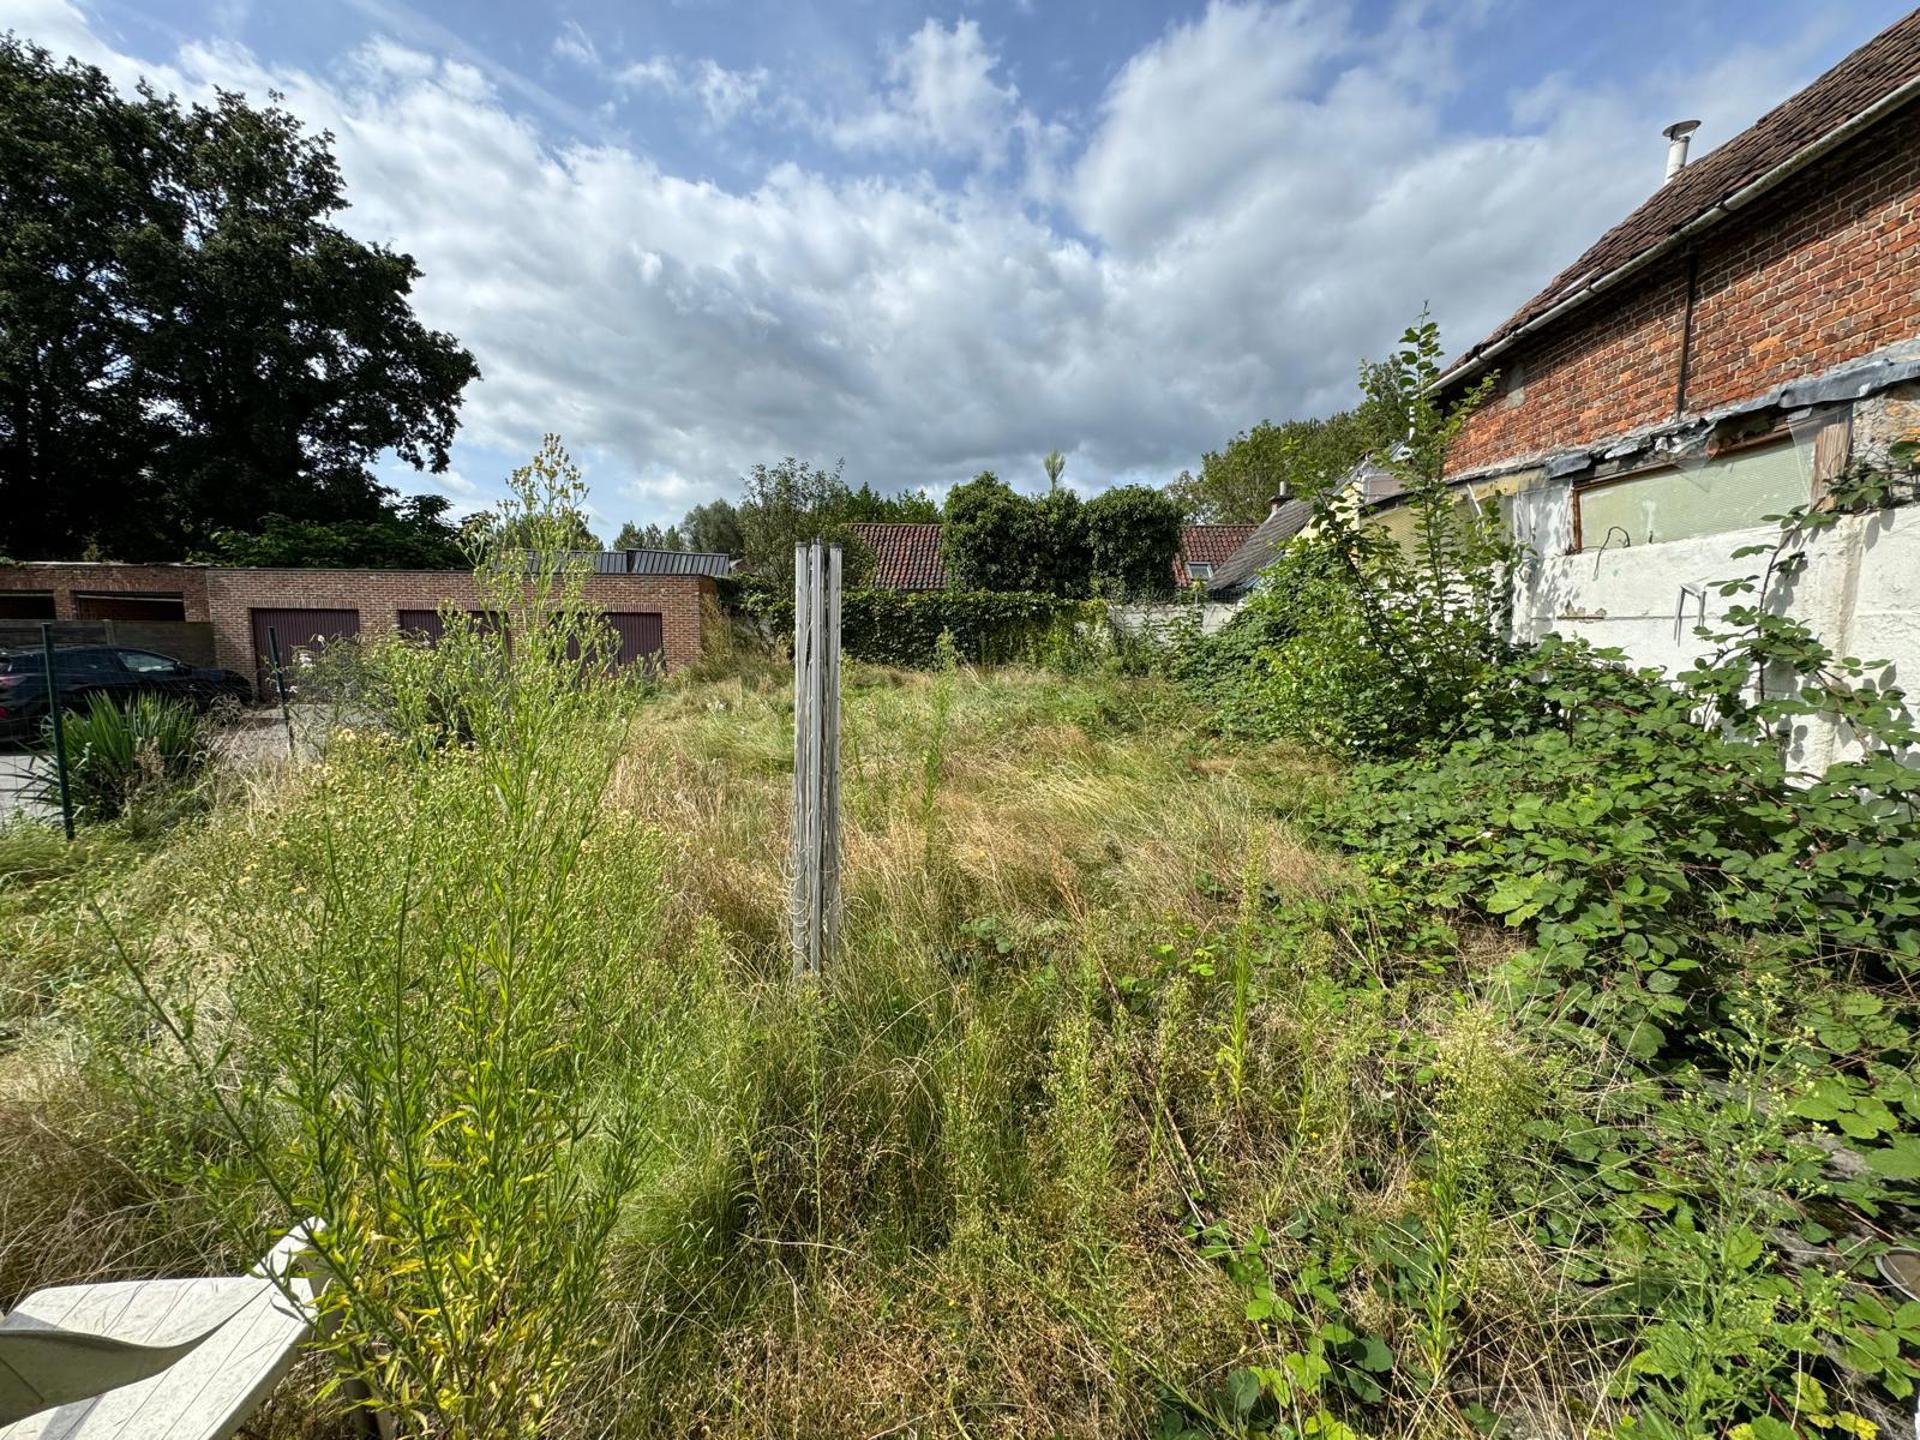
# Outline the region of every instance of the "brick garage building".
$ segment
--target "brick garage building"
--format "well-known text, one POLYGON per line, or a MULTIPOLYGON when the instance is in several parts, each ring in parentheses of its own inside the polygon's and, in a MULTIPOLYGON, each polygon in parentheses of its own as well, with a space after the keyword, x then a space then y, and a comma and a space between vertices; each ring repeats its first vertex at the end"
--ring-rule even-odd
MULTIPOLYGON (((471 575, 461 572, 228 568, 203 566, 40 563, 0 567, 0 627, 30 626, 41 620, 74 623, 68 638, 99 638, 109 632, 122 644, 165 650, 191 662, 217 664, 258 679, 266 629, 273 624, 282 647, 296 646, 318 634, 347 635, 430 628, 430 616, 442 606, 478 611, 483 605, 471 575), (82 635, 78 629, 89 621, 101 625, 100 636, 82 635)), ((584 582, 584 599, 607 614, 628 660, 656 652, 669 671, 681 668, 702 654, 703 624, 715 598, 715 580, 707 574, 593 573, 584 582)))

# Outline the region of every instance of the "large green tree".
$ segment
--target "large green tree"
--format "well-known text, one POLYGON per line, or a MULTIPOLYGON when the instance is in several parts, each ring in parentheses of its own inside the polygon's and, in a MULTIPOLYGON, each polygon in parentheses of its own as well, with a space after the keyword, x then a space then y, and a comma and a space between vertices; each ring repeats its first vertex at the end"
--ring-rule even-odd
POLYGON ((220 530, 195 556, 221 565, 275 567, 387 568, 421 570, 466 569, 472 561, 460 530, 445 518, 450 503, 441 496, 414 496, 372 519, 328 521, 294 520, 278 515, 268 515, 258 531, 220 530))
POLYGON ((445 470, 461 392, 478 369, 458 342, 419 323, 407 298, 418 273, 410 256, 353 239, 329 222, 347 203, 329 145, 279 108, 253 108, 235 93, 189 107, 144 85, 126 97, 99 71, 7 35, 0 36, 0 551, 22 557, 174 558, 224 532, 260 532, 271 515, 293 523, 376 522, 393 511, 393 492, 376 481, 369 464, 387 450, 419 469, 445 470))
POLYGON ((855 519, 853 496, 843 478, 843 461, 828 469, 790 456, 773 465, 756 464, 744 480, 744 497, 736 509, 742 540, 742 553, 746 569, 756 580, 784 590, 793 584, 795 545, 817 539, 843 546, 843 581, 849 588, 863 583, 872 570, 873 552, 850 530, 855 519))
POLYGON ((1189 519, 1196 523, 1257 523, 1267 517, 1272 497, 1283 487, 1296 497, 1314 491, 1330 478, 1343 475, 1369 452, 1393 441, 1391 419, 1371 400, 1354 409, 1327 417, 1274 423, 1263 421, 1232 438, 1220 451, 1206 452, 1199 473, 1183 472, 1169 490, 1189 519))
POLYGON ((744 538, 738 513, 732 503, 724 499, 717 499, 691 508, 678 527, 688 550, 740 556, 744 549, 744 538))
POLYGON ((951 585, 959 589, 1039 593, 1081 598, 1089 593, 1091 554, 1086 519, 1087 508, 1070 489, 1056 488, 1037 498, 1015 492, 990 471, 985 471, 953 490, 947 498, 942 546, 951 585))

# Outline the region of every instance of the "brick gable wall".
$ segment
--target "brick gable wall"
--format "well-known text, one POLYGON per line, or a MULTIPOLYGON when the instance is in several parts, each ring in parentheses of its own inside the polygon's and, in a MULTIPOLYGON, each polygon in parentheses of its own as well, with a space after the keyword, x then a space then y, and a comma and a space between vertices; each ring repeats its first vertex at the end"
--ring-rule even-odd
MULTIPOLYGON (((1698 241, 1684 413, 1706 412, 1759 396, 1781 383, 1827 370, 1892 343, 1920 336, 1920 102, 1797 175, 1747 213, 1727 218, 1698 241)), ((1592 445, 1631 431, 1674 420, 1685 321, 1688 261, 1676 253, 1495 359, 1504 373, 1501 388, 1471 420, 1450 456, 1450 470, 1464 474, 1554 450, 1592 445), (1524 383, 1520 399, 1511 402, 1506 388, 1517 371, 1524 383)))

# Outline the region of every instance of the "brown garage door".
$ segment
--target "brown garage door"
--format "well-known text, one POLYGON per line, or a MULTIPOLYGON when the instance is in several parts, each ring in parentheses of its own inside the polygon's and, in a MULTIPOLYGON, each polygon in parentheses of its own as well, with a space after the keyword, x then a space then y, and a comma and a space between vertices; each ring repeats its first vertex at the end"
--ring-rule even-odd
MULTIPOLYGON (((402 633, 420 638, 430 645, 438 642, 445 633, 444 617, 439 610, 416 609, 402 609, 397 612, 397 627, 402 633)), ((465 612, 480 632, 485 633, 497 628, 493 612, 482 610, 470 610, 465 612)))
POLYGON ((299 671, 302 655, 321 642, 357 636, 360 627, 358 610, 353 609, 253 609, 251 613, 252 633, 256 665, 256 690, 263 699, 275 694, 270 662, 271 648, 269 631, 277 638, 282 664, 287 668, 289 683, 294 683, 299 671))
POLYGON ((623 667, 643 660, 656 668, 664 666, 663 616, 659 613, 647 612, 615 612, 606 614, 604 618, 614 631, 618 640, 614 663, 623 667))

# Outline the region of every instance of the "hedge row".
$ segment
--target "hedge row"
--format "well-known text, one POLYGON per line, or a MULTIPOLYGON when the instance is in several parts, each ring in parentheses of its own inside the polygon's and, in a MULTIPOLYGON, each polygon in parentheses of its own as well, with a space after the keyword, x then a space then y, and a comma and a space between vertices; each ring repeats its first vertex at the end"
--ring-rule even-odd
MULTIPOLYGON (((870 662, 912 668, 932 668, 937 662, 937 641, 943 632, 951 633, 958 656, 965 662, 995 664, 1048 660, 1074 641, 1078 630, 1103 618, 1105 603, 1029 593, 943 591, 905 592, 888 589, 857 589, 844 592, 842 604, 842 646, 847 655, 870 662)), ((773 636, 792 635, 792 595, 741 586, 733 605, 773 636)))

